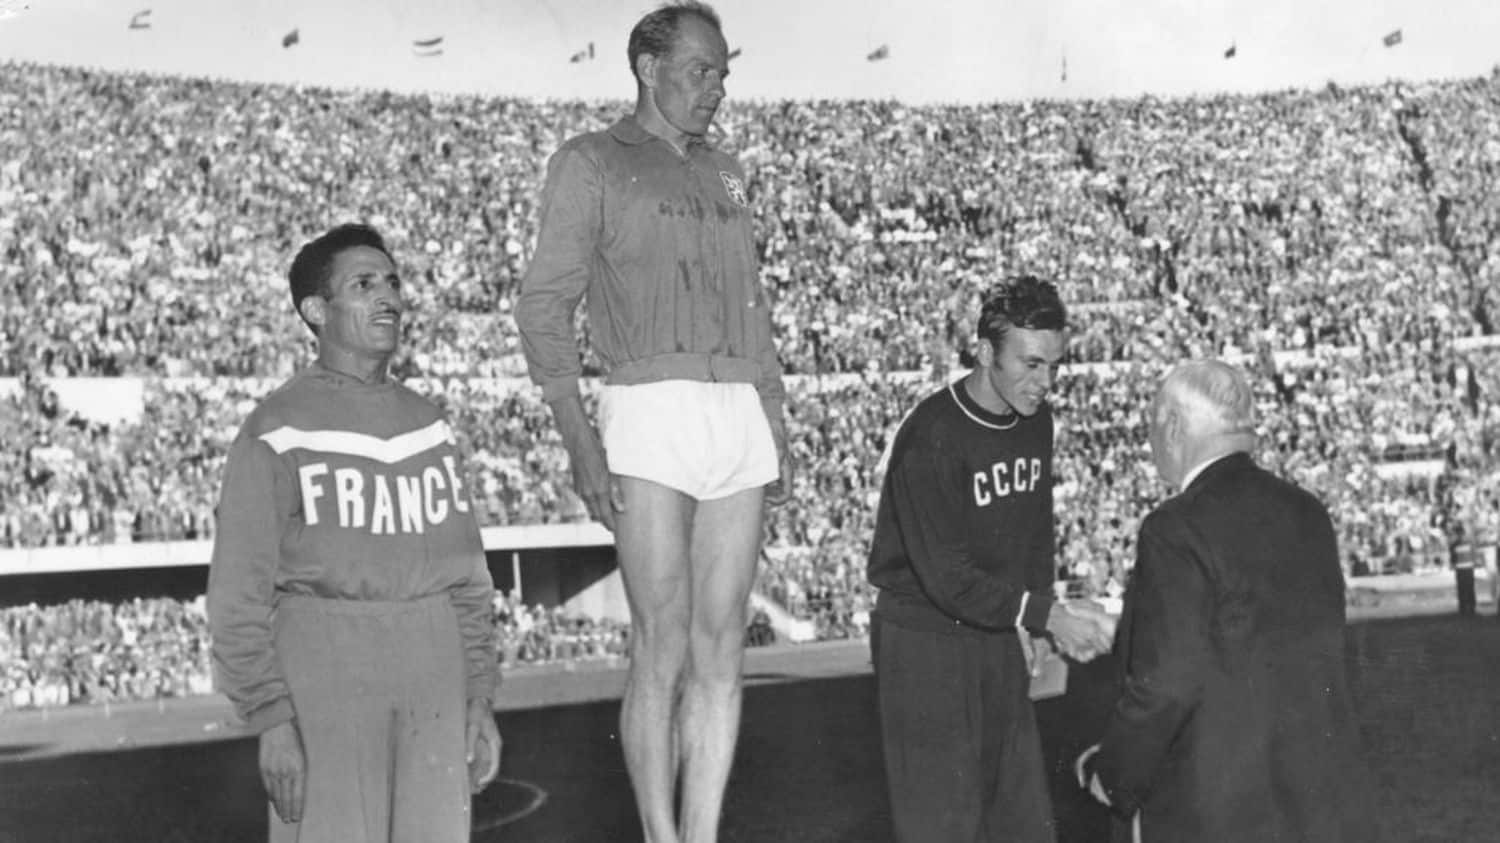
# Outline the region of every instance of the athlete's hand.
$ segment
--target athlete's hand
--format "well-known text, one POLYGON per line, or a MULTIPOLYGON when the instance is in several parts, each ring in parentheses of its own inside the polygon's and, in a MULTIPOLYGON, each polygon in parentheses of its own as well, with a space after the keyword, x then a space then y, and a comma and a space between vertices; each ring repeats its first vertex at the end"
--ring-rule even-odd
POLYGON ((780 506, 790 501, 794 484, 794 466, 790 456, 784 424, 779 425, 773 422, 771 426, 778 459, 779 473, 778 478, 765 487, 765 503, 773 507, 780 506))
POLYGON ((1046 629, 1050 633, 1061 652, 1079 662, 1087 662, 1111 649, 1115 630, 1115 620, 1100 607, 1090 601, 1067 601, 1053 604, 1048 614, 1046 629))
POLYGON ((1071 612, 1086 612, 1095 622, 1099 624, 1105 637, 1105 643, 1100 653, 1107 652, 1113 648, 1119 622, 1119 616, 1108 611, 1102 603, 1090 598, 1084 598, 1067 601, 1066 608, 1071 612))
POLYGON ((468 770, 471 793, 477 794, 490 784, 498 774, 503 743, 495 721, 493 711, 488 700, 476 699, 468 701, 466 715, 466 763, 468 770))
POLYGON ((605 452, 598 434, 584 411, 580 398, 575 395, 556 400, 551 405, 563 442, 568 453, 574 489, 584 504, 591 518, 614 532, 616 514, 625 510, 624 493, 609 471, 605 452))
POLYGON ((306 772, 306 757, 295 720, 290 720, 271 727, 260 734, 259 742, 259 765, 262 782, 278 816, 284 823, 299 823, 303 814, 306 772))
POLYGON ((590 431, 590 435, 576 448, 569 448, 573 484, 591 517, 613 532, 615 528, 616 514, 625 511, 624 494, 619 484, 609 472, 605 452, 596 434, 590 431))
POLYGON ((765 487, 765 502, 770 506, 780 506, 789 502, 791 498, 794 479, 793 462, 787 457, 781 457, 779 464, 779 478, 765 487))

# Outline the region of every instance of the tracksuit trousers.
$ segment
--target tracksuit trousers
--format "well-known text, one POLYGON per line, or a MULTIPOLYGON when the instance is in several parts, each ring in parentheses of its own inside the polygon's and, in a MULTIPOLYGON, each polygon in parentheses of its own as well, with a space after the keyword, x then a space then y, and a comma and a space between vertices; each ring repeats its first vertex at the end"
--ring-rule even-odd
POLYGON ((1020 645, 1013 632, 970 637, 912 629, 880 620, 878 613, 871 630, 885 766, 896 841, 903 843, 1054 843, 1056 835, 1040 738, 1029 693, 1030 679, 1020 645))
POLYGON ((456 616, 445 593, 406 602, 351 601, 287 595, 278 602, 274 623, 275 649, 288 683, 308 763, 302 821, 294 824, 282 823, 268 803, 270 843, 467 843, 470 835, 470 804, 465 757, 465 667, 456 616))

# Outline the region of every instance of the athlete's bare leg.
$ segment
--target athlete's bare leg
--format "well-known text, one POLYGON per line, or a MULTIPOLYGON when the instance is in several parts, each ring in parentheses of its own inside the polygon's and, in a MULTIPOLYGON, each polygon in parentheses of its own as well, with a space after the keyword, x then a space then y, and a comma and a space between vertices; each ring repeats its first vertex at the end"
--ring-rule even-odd
POLYGON ((674 807, 679 752, 675 732, 677 699, 688 650, 692 582, 688 558, 695 500, 669 487, 637 478, 616 476, 625 501, 625 511, 616 514, 615 544, 631 614, 630 663, 621 712, 621 741, 643 828, 645 843, 676 843, 678 839, 674 807))
POLYGON ((681 840, 685 843, 711 843, 716 839, 723 799, 737 738, 741 710, 743 653, 746 630, 746 608, 762 540, 762 488, 755 488, 721 499, 699 502, 692 526, 691 561, 692 580, 691 619, 687 658, 677 719, 682 761, 682 811, 681 840))

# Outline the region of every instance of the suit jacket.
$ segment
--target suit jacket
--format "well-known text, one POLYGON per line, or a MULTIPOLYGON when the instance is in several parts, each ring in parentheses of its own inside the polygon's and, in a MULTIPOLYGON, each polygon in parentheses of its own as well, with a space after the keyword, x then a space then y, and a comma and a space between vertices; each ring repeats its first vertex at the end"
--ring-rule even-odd
POLYGON ((1128 818, 1139 809, 1143 843, 1174 841, 1363 843, 1378 838, 1368 774, 1358 744, 1345 661, 1345 591, 1333 527, 1324 506, 1312 495, 1256 466, 1248 454, 1236 453, 1210 464, 1185 491, 1162 504, 1141 525, 1137 559, 1114 649, 1123 688, 1091 767, 1100 777, 1119 816, 1128 818))

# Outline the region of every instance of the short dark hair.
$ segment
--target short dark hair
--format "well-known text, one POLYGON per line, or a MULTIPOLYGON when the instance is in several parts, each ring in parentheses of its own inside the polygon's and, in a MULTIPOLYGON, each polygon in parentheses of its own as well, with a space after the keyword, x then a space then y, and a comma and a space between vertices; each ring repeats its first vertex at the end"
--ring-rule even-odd
MULTIPOLYGON (((329 282, 334 259, 341 253, 351 248, 365 246, 379 250, 394 263, 394 259, 379 232, 371 226, 360 223, 345 223, 337 226, 301 247, 291 265, 288 275, 294 308, 301 318, 300 304, 309 296, 320 295, 326 297, 330 296, 329 282)), ((308 327, 316 334, 316 330, 310 323, 308 327)))
POLYGON ((1004 281, 991 288, 983 296, 977 333, 981 340, 990 342, 994 350, 998 352, 1008 331, 1013 327, 1034 330, 1064 330, 1067 326, 1067 312, 1054 283, 1032 275, 1022 275, 1004 281))
POLYGON ((628 39, 627 55, 632 75, 640 82, 636 67, 639 56, 645 54, 664 56, 671 52, 681 20, 690 16, 696 16, 722 33, 722 22, 712 6, 700 0, 677 0, 664 4, 642 17, 632 30, 628 39))

